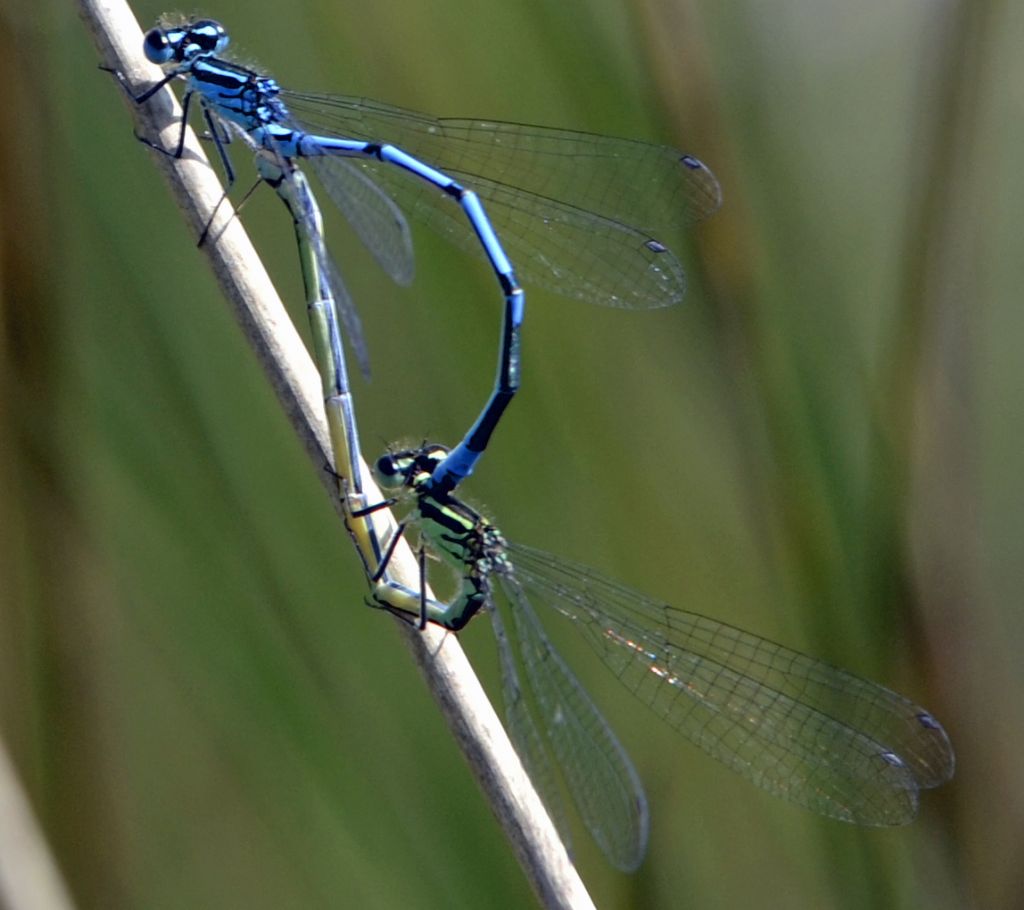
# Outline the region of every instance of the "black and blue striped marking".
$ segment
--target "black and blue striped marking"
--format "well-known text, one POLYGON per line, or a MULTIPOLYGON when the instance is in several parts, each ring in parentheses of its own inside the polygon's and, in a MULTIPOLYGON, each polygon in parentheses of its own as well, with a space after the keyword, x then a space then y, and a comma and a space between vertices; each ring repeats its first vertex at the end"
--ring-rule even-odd
POLYGON ((226 49, 230 39, 221 25, 213 20, 202 20, 177 26, 154 28, 145 37, 144 50, 148 60, 168 68, 165 77, 134 99, 142 104, 174 78, 185 78, 187 87, 182 102, 184 113, 180 138, 171 154, 177 158, 182 154, 186 119, 192 98, 198 97, 212 138, 231 181, 234 175, 224 144, 230 139, 227 129, 217 122, 218 117, 244 130, 255 145, 269 151, 283 162, 331 157, 372 159, 395 166, 440 189, 461 206, 498 280, 505 301, 497 378, 493 391, 475 423, 449 457, 438 466, 432 482, 439 491, 450 490, 471 473, 520 384, 520 330, 525 312, 525 296, 510 262, 478 196, 451 177, 390 144, 315 134, 298 127, 280 97, 281 89, 275 80, 216 56, 226 49))

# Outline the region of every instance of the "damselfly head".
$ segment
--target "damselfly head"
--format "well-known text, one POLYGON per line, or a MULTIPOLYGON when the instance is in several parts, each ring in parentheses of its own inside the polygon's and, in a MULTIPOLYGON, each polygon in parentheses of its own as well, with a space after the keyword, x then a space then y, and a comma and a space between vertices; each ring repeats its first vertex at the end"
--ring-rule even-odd
POLYGON ((148 60, 159 65, 185 63, 197 57, 220 54, 229 44, 229 37, 222 25, 214 20, 198 20, 176 26, 159 26, 150 30, 144 37, 144 53, 148 60))
POLYGON ((431 476, 438 465, 445 459, 449 452, 447 447, 437 444, 426 444, 419 448, 387 453, 379 458, 372 469, 376 481, 382 489, 395 489, 405 486, 415 487, 418 482, 431 476))

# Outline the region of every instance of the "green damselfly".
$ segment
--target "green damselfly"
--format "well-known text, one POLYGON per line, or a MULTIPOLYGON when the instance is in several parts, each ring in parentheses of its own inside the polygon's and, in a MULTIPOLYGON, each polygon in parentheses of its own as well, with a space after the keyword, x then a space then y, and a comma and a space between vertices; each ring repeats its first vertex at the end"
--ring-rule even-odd
POLYGON ((648 835, 648 807, 639 776, 609 725, 547 637, 531 603, 541 601, 575 625, 616 677, 639 699, 687 739, 763 789, 807 809, 845 822, 873 826, 908 824, 917 812, 919 791, 945 783, 954 772, 954 755, 944 728, 930 713, 895 692, 824 662, 710 618, 656 601, 583 566, 507 540, 491 522, 452 494, 440 493, 429 483, 435 467, 448 453, 441 445, 384 454, 373 467, 381 488, 414 499, 415 509, 403 527, 416 526, 424 544, 458 573, 459 593, 443 603, 386 579, 387 559, 399 535, 390 540, 377 574, 376 598, 382 607, 413 619, 459 630, 481 609, 489 613, 495 623, 510 736, 562 834, 566 827, 555 764, 584 822, 609 860, 620 869, 633 870, 642 862, 648 835), (501 611, 511 614, 513 635, 508 635, 501 611))

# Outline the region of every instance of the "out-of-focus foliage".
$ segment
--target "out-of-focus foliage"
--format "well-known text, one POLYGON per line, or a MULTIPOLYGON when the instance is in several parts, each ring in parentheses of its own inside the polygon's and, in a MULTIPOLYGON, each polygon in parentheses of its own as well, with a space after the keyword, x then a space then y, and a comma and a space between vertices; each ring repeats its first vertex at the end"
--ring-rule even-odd
MULTIPOLYGON (((556 636, 634 755, 654 806, 651 855, 635 877, 612 873, 581 831, 576 846, 580 867, 600 907, 1020 907, 1019 849, 1024 831, 1022 621, 1022 311, 1024 21, 1013 5, 974 0, 937 4, 568 0, 269 4, 228 0, 201 11, 227 24, 240 60, 260 63, 289 85, 368 95, 415 109, 563 125, 672 143, 707 160, 722 181, 726 205, 690 245, 691 296, 673 312, 609 312, 532 291, 524 342, 524 387, 467 491, 513 537, 592 564, 652 594, 823 656, 912 695, 947 724, 961 762, 954 783, 926 797, 917 824, 893 831, 859 830, 812 817, 758 792, 642 714, 572 637, 556 636)), ((0 728, 81 907, 522 907, 533 897, 386 616, 364 608, 362 574, 316 478, 215 287, 70 6, 16 3, 0 12, 5 129, 0 174, 0 728)), ((327 228, 365 321, 377 375, 355 389, 364 442, 373 449, 397 438, 455 441, 482 402, 492 377, 500 307, 484 266, 417 229, 418 278, 409 290, 392 287, 336 219, 327 228)), ((242 214, 298 321, 304 320, 290 229, 275 200, 259 192, 242 214)), ((495 682, 488 628, 463 634, 486 679, 495 682)), ((147 2, 135 10, 145 27, 163 10, 147 2)))

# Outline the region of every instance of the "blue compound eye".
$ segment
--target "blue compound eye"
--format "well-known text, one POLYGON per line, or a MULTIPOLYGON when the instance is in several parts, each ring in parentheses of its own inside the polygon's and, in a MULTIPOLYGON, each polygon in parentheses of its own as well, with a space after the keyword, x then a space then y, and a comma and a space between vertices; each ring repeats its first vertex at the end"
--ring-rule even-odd
POLYGON ((158 64, 163 64, 170 61, 174 53, 174 49, 171 44, 164 29, 154 28, 145 34, 143 46, 145 56, 151 62, 158 64))

